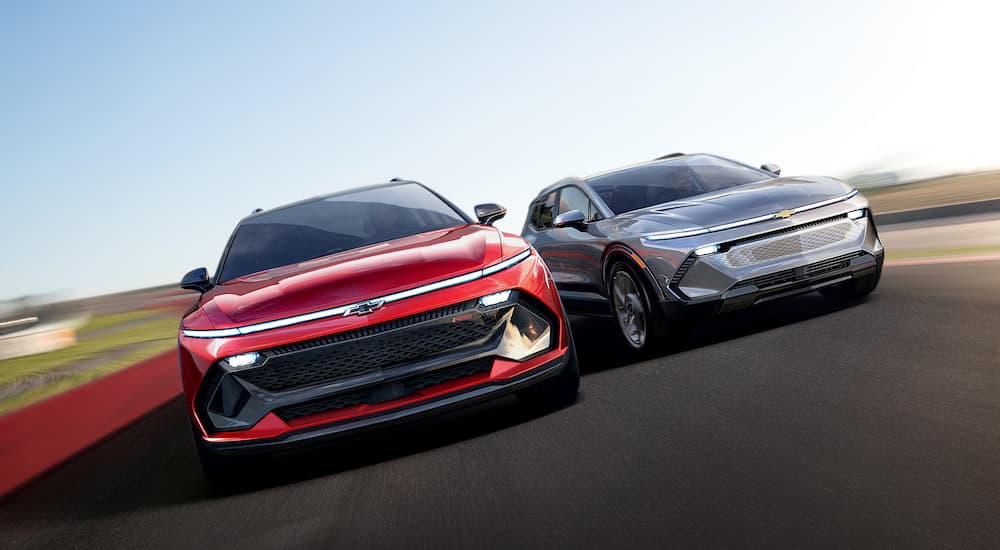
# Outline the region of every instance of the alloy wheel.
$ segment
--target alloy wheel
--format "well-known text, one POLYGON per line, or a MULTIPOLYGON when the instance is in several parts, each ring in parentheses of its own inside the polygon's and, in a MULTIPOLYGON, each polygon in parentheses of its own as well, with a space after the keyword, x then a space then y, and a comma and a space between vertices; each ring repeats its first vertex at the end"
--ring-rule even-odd
POLYGON ((646 340, 647 326, 647 315, 644 298, 637 283, 628 272, 621 270, 616 273, 612 282, 612 297, 615 315, 622 333, 630 344, 637 349, 642 348, 646 340))

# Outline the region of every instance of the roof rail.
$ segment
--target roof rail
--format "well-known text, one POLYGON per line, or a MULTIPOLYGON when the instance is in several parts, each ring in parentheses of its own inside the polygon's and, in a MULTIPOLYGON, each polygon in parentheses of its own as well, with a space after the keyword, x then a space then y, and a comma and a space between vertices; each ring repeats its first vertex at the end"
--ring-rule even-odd
POLYGON ((669 154, 658 157, 653 160, 661 160, 678 157, 683 156, 686 154, 684 153, 679 152, 675 152, 669 154))

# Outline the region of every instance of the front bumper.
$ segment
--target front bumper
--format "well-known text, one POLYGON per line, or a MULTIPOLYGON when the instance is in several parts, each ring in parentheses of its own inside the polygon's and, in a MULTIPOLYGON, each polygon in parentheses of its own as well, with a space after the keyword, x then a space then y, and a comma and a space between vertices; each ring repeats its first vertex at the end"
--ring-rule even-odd
POLYGON ((661 301, 661 306, 665 314, 672 319, 686 319, 709 316, 750 307, 757 304, 806 293, 870 274, 881 268, 884 260, 884 252, 872 254, 862 251, 852 253, 758 277, 738 283, 718 297, 694 302, 678 300, 661 301))
POLYGON ((566 366, 570 356, 569 350, 563 350, 561 355, 508 380, 492 380, 431 398, 368 415, 293 431, 275 437, 227 441, 222 441, 206 438, 201 442, 205 447, 218 454, 241 455, 293 451, 319 446, 366 434, 370 431, 383 429, 505 396, 538 383, 559 373, 566 366))
MULTIPOLYGON (((447 306, 422 311, 412 306, 410 316, 381 318, 380 322, 358 325, 359 318, 350 318, 356 329, 289 341, 280 330, 267 334, 277 346, 257 348, 261 361, 253 366, 234 369, 215 354, 197 385, 186 388, 191 419, 201 446, 223 454, 270 452, 348 436, 373 428, 444 411, 498 397, 536 383, 561 371, 569 354, 569 333, 554 287, 543 279, 539 285, 507 291, 509 299, 496 305, 481 303, 475 296, 486 296, 482 286, 466 285, 453 295, 461 300, 447 306)), ((180 346, 182 376, 197 367, 190 347, 180 346)), ((213 343, 197 339, 190 346, 213 343)))
POLYGON ((883 262, 884 253, 874 222, 869 214, 854 219, 842 212, 818 212, 816 218, 785 226, 748 234, 734 233, 721 235, 714 240, 696 245, 716 246, 717 252, 699 255, 692 250, 686 253, 677 268, 659 276, 665 298, 661 306, 670 318, 685 318, 709 315, 745 308, 755 304, 807 292, 865 275, 879 268, 883 262))
POLYGON ((326 318, 246 335, 211 338, 195 338, 179 333, 179 359, 188 412, 200 444, 215 448, 253 448, 256 442, 276 442, 299 439, 297 435, 341 425, 334 432, 350 431, 355 427, 392 419, 400 411, 429 404, 452 395, 490 386, 473 394, 493 395, 514 387, 514 381, 545 369, 569 350, 569 333, 556 289, 544 264, 534 255, 515 265, 476 280, 399 300, 370 314, 326 318), (550 329, 550 346, 528 347, 525 353, 516 353, 519 343, 534 341, 528 332, 478 330, 504 320, 504 315, 481 317, 467 308, 471 301, 480 314, 492 307, 479 302, 480 298, 510 290, 511 300, 497 304, 496 309, 523 303, 545 318, 550 329), (292 375, 287 379, 254 376, 220 364, 224 358, 256 351, 263 357, 263 364, 292 375), (220 372, 232 381, 219 399, 220 372), (315 376, 316 369, 336 368, 335 376, 315 376), (327 353, 333 347, 356 341, 350 349, 327 353))
POLYGON ((195 402, 195 412, 206 431, 216 433, 247 431, 272 414, 293 428, 314 417, 338 420, 351 413, 359 414, 414 394, 433 394, 438 387, 451 381, 490 377, 497 358, 533 367, 533 360, 557 348, 560 320, 554 312, 527 294, 511 290, 503 303, 485 306, 473 299, 358 329, 256 350, 256 363, 235 370, 223 361, 213 363, 201 384, 195 402))

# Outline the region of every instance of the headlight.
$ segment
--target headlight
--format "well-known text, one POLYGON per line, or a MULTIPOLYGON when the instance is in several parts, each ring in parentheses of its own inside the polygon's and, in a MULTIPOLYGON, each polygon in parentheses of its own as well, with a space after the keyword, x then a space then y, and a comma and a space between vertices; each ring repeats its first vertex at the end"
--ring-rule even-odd
POLYGON ((481 297, 479 300, 479 304, 485 307, 489 307, 504 303, 509 301, 512 293, 511 290, 507 290, 481 297))
POLYGON ((517 361, 521 361, 548 349, 551 343, 551 327, 548 321, 524 307, 519 305, 511 310, 497 352, 499 356, 517 361))
POLYGON ((258 352, 248 352, 227 357, 220 362, 223 367, 228 371, 232 372, 254 367, 260 364, 262 357, 258 352))
POLYGON ((865 209, 861 209, 853 211, 847 213, 848 219, 853 220, 859 219, 865 216, 865 209))
POLYGON ((710 246, 705 246, 695 249, 694 253, 698 256, 703 256, 713 254, 719 251, 719 245, 708 245, 710 246))

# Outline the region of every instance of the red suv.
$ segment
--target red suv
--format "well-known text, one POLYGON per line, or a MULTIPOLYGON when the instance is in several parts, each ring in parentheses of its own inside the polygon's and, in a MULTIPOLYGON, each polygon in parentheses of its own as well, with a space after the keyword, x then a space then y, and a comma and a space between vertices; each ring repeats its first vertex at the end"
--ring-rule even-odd
POLYGON ((522 238, 489 226, 506 212, 495 204, 476 206, 477 224, 447 200, 417 182, 395 180, 390 183, 323 196, 252 214, 237 224, 212 280, 203 267, 186 274, 180 286, 202 292, 198 302, 182 319, 179 335, 180 369, 196 446, 208 477, 226 478, 234 457, 282 450, 461 406, 513 392, 533 405, 559 405, 575 399, 580 378, 571 338, 552 276, 536 253, 522 238))

